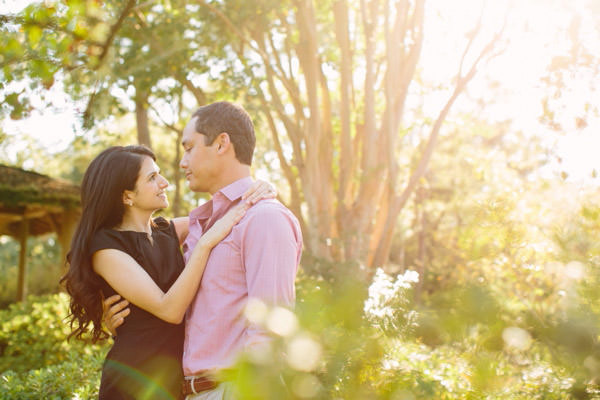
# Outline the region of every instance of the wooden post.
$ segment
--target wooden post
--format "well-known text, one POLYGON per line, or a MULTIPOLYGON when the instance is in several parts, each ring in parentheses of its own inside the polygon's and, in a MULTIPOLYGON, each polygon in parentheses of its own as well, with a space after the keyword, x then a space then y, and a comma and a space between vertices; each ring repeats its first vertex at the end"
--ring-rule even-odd
POLYGON ((61 255, 60 262, 63 268, 62 273, 66 273, 66 257, 70 249, 71 241, 80 216, 77 209, 68 209, 64 210, 60 224, 57 224, 56 228, 58 240, 61 247, 61 255))
POLYGON ((29 233, 29 220, 26 218, 24 216, 21 222, 20 243, 19 265, 17 289, 17 301, 23 301, 25 298, 27 289, 26 280, 26 267, 27 244, 27 240, 29 233))

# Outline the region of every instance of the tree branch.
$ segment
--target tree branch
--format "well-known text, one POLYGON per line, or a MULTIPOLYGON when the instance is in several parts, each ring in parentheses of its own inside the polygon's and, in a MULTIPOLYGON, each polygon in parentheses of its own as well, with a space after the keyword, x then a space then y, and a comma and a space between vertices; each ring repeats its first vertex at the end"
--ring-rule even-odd
POLYGON ((36 26, 43 29, 47 29, 58 32, 64 33, 80 41, 84 41, 93 46, 102 48, 105 44, 94 40, 92 40, 83 35, 70 30, 61 25, 55 20, 51 20, 44 22, 19 16, 5 15, 0 15, 0 26, 9 23, 25 26, 36 26))
MULTIPOLYGON (((91 71, 95 71, 99 69, 108 53, 108 50, 112 44, 116 35, 121 27, 126 17, 132 9, 136 2, 136 0, 128 0, 128 2, 125 6, 120 14, 118 19, 116 23, 111 27, 109 34, 106 41, 102 46, 102 51, 95 66, 91 66, 91 71)), ((83 114, 83 118, 84 124, 89 120, 91 112, 92 107, 97 94, 95 89, 88 101, 86 108, 83 114)), ((99 87, 98 83, 96 86, 99 87)))
POLYGON ((178 136, 182 135, 182 131, 184 131, 173 124, 166 122, 162 117, 156 108, 150 102, 149 105, 149 109, 153 111, 155 115, 156 115, 163 125, 173 132, 177 134, 178 136))
MULTIPOLYGON (((417 166, 411 175, 401 195, 394 197, 391 207, 385 226, 384 231, 393 232, 396 219, 398 215, 414 191, 418 182, 424 174, 431 158, 441 127, 456 99, 476 73, 477 67, 482 59, 493 50, 497 42, 503 34, 506 24, 506 18, 504 24, 501 28, 481 51, 466 75, 461 76, 462 66, 462 61, 459 67, 459 74, 454 91, 439 114, 433 126, 424 150, 417 166)), ((382 265, 388 258, 393 234, 383 236, 376 251, 371 265, 382 265)), ((466 46, 470 48, 472 40, 466 46)), ((462 59, 465 59, 464 53, 462 59)))
POLYGON ((99 69, 108 53, 108 51, 113 42, 116 35, 120 29, 125 19, 134 6, 137 0, 128 0, 128 2, 125 6, 121 12, 117 21, 111 28, 107 39, 102 47, 102 52, 98 58, 97 64, 93 70, 99 69))

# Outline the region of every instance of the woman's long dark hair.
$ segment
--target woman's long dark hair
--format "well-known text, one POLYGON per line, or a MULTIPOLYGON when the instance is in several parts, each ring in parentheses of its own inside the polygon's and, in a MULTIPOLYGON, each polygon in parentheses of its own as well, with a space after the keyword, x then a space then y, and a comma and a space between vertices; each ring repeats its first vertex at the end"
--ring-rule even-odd
POLYGON ((93 237, 101 228, 112 228, 120 224, 124 215, 123 194, 125 190, 134 190, 144 156, 156 160, 155 156, 149 148, 142 146, 115 146, 102 151, 89 165, 84 175, 81 186, 81 200, 82 214, 71 243, 71 249, 67 256, 68 272, 61 280, 71 298, 69 321, 72 331, 68 338, 74 336, 80 339, 92 322, 92 343, 107 338, 108 334, 102 329, 103 301, 101 289, 101 277, 94 272, 89 247, 93 237))

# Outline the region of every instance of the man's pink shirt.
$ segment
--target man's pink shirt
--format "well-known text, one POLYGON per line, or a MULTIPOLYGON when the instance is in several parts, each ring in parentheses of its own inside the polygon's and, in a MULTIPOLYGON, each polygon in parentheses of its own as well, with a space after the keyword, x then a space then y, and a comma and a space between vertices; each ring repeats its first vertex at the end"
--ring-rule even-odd
MULTIPOLYGON (((231 367, 239 354, 245 347, 266 340, 267 334, 258 327, 249 325, 242 314, 249 298, 257 298, 267 303, 293 307, 295 300, 295 288, 294 284, 302 249, 302 236, 298 221, 292 213, 276 200, 262 200, 250 208, 226 238, 213 248, 207 263, 199 291, 187 312, 183 362, 184 374, 188 376, 207 371, 231 367)), ((189 233, 184 243, 184 255, 186 262, 203 231, 207 229, 230 208, 241 200, 241 196, 252 184, 251 178, 247 177, 230 184, 213 195, 212 199, 190 213, 189 233)))

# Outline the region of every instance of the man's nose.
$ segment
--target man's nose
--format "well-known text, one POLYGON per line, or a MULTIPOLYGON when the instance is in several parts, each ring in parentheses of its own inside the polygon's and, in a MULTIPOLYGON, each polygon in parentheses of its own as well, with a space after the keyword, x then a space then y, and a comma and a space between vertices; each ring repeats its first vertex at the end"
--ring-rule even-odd
POLYGON ((162 177, 162 179, 160 185, 160 186, 164 188, 167 187, 168 187, 169 184, 166 178, 162 177))

